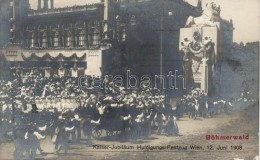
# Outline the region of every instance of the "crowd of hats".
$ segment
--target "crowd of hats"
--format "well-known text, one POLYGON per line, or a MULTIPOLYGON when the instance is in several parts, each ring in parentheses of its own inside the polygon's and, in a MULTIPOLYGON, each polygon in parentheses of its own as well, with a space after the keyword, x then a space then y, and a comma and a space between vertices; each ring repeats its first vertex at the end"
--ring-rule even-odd
MULTIPOLYGON (((31 71, 26 73, 23 77, 19 77, 18 74, 14 74, 12 80, 0 80, 0 103, 2 107, 4 103, 5 104, 10 104, 14 103, 18 105, 16 106, 22 108, 24 104, 39 103, 54 103, 61 100, 74 101, 81 101, 86 100, 90 98, 95 98, 101 103, 111 103, 112 107, 122 102, 130 105, 136 101, 142 100, 147 103, 155 103, 158 101, 165 101, 165 94, 157 89, 130 90, 126 90, 124 87, 114 88, 113 81, 106 79, 101 82, 106 84, 107 88, 103 89, 94 89, 90 87, 86 87, 79 87, 78 83, 78 79, 73 77, 60 77, 56 75, 49 77, 44 77, 41 73, 36 70, 31 71)), ((93 78, 100 78, 96 77, 88 76, 89 80, 87 82, 89 86, 93 83, 93 78)))
MULTIPOLYGON (((18 74, 14 74, 11 80, 0 80, 0 94, 1 118, 2 116, 1 125, 6 129, 1 128, 1 133, 12 128, 11 125, 20 126, 24 126, 28 124, 32 124, 38 126, 42 124, 51 125, 51 122, 55 122, 59 119, 67 118, 72 119, 79 119, 79 118, 75 110, 81 107, 86 108, 89 106, 96 108, 101 115, 107 107, 118 108, 128 106, 143 111, 150 106, 156 106, 156 108, 160 109, 167 98, 168 97, 164 93, 157 89, 128 90, 123 87, 115 88, 112 81, 108 79, 102 80, 102 83, 106 83, 107 88, 103 89, 94 89, 90 87, 79 87, 77 83, 77 78, 69 77, 60 77, 56 75, 49 77, 44 77, 41 73, 36 70, 25 73, 24 77, 19 77, 18 74), (39 114, 30 114, 35 112, 39 114), (34 104, 37 108, 33 108, 34 104)), ((89 76, 89 80, 87 85, 91 86, 91 82, 93 79, 98 77, 89 76)))

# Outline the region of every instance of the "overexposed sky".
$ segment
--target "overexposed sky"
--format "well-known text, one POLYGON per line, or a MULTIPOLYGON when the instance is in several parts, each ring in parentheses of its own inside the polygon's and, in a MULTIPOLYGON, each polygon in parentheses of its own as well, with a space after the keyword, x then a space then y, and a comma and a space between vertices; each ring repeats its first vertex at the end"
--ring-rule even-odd
MULTIPOLYGON (((235 28, 234 33, 234 42, 242 42, 240 41, 246 42, 259 41, 260 39, 260 0, 213 0, 217 4, 221 5, 221 15, 223 19, 227 19, 228 20, 233 19, 234 27, 235 28)), ((54 0, 54 4, 56 8, 61 7, 77 5, 89 4, 90 3, 100 2, 102 0, 54 0)), ((38 0, 30 0, 31 6, 33 9, 37 8, 37 4, 38 0)), ((197 0, 185 0, 188 2, 192 4, 192 5, 196 5, 197 4, 197 0)), ((212 0, 202 0, 204 6, 207 2, 211 2, 212 0)))

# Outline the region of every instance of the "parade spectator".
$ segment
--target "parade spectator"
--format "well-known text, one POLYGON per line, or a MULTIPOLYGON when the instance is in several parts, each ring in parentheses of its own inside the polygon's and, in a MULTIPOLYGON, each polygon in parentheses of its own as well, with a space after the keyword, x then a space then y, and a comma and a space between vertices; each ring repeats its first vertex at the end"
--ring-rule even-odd
POLYGON ((57 145, 56 150, 57 148, 56 153, 59 154, 61 150, 64 150, 65 155, 66 154, 68 153, 69 145, 68 140, 69 142, 69 132, 73 130, 74 128, 74 126, 70 128, 69 126, 68 128, 68 119, 67 121, 66 119, 62 121, 58 127, 59 127, 59 132, 57 137, 57 141, 56 143, 57 145))
POLYGON ((170 115, 168 119, 168 120, 165 131, 167 134, 167 135, 171 136, 175 136, 179 134, 179 129, 177 125, 177 121, 176 123, 177 118, 172 115, 170 115))
MULTIPOLYGON (((112 135, 116 133, 120 133, 120 138, 126 140, 129 138, 137 142, 142 136, 149 137, 153 132, 155 124, 157 125, 157 134, 165 133, 170 136, 174 136, 179 135, 179 130, 176 122, 186 115, 195 119, 200 116, 206 118, 208 114, 211 117, 217 113, 222 111, 228 113, 233 104, 226 100, 209 98, 197 88, 193 89, 181 98, 178 98, 176 105, 171 105, 169 96, 157 89, 151 89, 127 90, 124 86, 118 89, 114 88, 113 83, 108 78, 104 79, 102 83, 108 87, 103 89, 85 88, 80 88, 77 84, 75 78, 69 77, 59 77, 54 75, 49 77, 44 77, 37 72, 30 72, 19 82, 19 77, 14 76, 14 80, 0 81, 1 90, 0 94, 1 118, 1 135, 6 136, 9 131, 13 131, 15 148, 14 153, 15 157, 22 157, 24 152, 27 152, 27 157, 35 158, 37 148, 42 155, 43 151, 40 146, 40 141, 45 135, 50 134, 58 155, 63 149, 66 154, 69 149, 69 140, 71 134, 72 143, 76 144, 80 143, 82 130, 87 139, 86 146, 92 146, 93 132, 97 133, 103 129, 107 131, 107 135, 112 135), (27 124, 31 124, 30 128, 27 124), (26 144, 24 148, 22 144, 26 144), (165 124, 165 130, 163 129, 165 124), (15 129, 12 129, 13 125, 15 129)), ((103 80, 99 77, 94 77, 88 76, 87 86, 93 85, 95 79, 103 80)))
POLYGON ((87 138, 86 146, 88 147, 92 145, 92 128, 93 128, 91 123, 91 119, 90 118, 86 118, 84 122, 83 123, 83 128, 84 134, 87 138))

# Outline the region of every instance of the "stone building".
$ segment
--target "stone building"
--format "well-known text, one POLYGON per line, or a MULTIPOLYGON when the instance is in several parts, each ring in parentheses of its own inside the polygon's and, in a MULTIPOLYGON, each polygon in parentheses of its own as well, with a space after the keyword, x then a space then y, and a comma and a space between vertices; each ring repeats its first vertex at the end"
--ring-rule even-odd
POLYGON ((60 75, 77 76, 84 74, 100 76, 102 75, 103 55, 108 48, 107 43, 103 43, 104 35, 105 31, 104 26, 105 21, 104 17, 107 15, 108 9, 104 9, 109 2, 81 6, 77 6, 61 8, 54 8, 54 4, 53 0, 38 0, 38 10, 31 10, 30 7, 29 0, 24 0, 20 1, 16 0, 3 0, 1 3, 1 12, 3 13, 1 19, 1 46, 7 62, 7 66, 20 74, 23 74, 33 68, 36 68, 41 71, 44 75, 49 76, 56 73, 60 75))
POLYGON ((38 6, 36 10, 30 8, 29 0, 0 0, 0 38, 1 51, 6 60, 5 67, 21 74, 35 67, 48 76, 55 73, 62 73, 62 75, 72 75, 77 76, 84 74, 101 76, 106 72, 111 72, 111 70, 105 71, 113 64, 109 63, 114 58, 119 58, 118 64, 121 71, 130 70, 139 74, 148 74, 152 75, 160 73, 160 63, 163 62, 162 70, 164 75, 171 71, 182 70, 182 63, 180 54, 178 53, 179 35, 179 29, 185 25, 186 20, 190 15, 197 16, 201 14, 202 10, 202 5, 200 0, 195 7, 182 0, 101 0, 100 3, 60 8, 55 8, 54 4, 54 0, 38 0, 38 6))

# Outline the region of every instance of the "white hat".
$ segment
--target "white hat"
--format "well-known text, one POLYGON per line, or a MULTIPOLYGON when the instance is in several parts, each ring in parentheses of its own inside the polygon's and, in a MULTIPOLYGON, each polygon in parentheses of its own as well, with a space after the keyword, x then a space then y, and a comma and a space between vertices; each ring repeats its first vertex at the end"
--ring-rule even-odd
POLYGON ((125 90, 125 87, 119 87, 119 89, 120 91, 125 90))
POLYGON ((115 103, 111 104, 111 107, 115 107, 119 106, 115 103))
POLYGON ((74 114, 74 118, 77 120, 82 120, 78 117, 80 116, 76 114, 75 116, 74 114))

